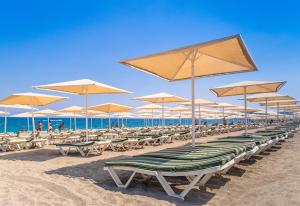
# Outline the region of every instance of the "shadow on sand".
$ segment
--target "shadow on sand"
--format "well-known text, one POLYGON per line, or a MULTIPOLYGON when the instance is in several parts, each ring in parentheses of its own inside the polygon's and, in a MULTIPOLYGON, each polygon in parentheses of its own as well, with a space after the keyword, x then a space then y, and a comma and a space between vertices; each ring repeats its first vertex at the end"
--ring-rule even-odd
MULTIPOLYGON (((142 176, 137 174, 127 189, 121 189, 117 187, 108 173, 108 172, 103 170, 106 161, 114 160, 124 158, 128 156, 121 155, 115 158, 93 161, 93 162, 66 167, 60 168, 55 170, 47 171, 46 174, 51 175, 62 175, 67 177, 76 178, 81 178, 92 181, 98 186, 107 190, 121 192, 128 195, 138 195, 152 197, 160 200, 164 200, 177 205, 201 205, 206 203, 216 195, 209 191, 223 186, 231 179, 222 177, 214 177, 207 183, 207 187, 205 189, 201 188, 196 188, 190 191, 188 195, 186 196, 185 201, 175 198, 166 195, 166 194, 159 183, 155 177, 145 180, 142 176)), ((187 180, 184 178, 168 178, 168 180, 171 184, 175 192, 179 193, 183 189, 185 184, 187 184, 187 180)), ((127 180, 130 174, 130 173, 122 171, 118 171, 118 175, 120 176, 123 181, 127 180)))
POLYGON ((40 162, 50 160, 61 156, 59 154, 57 150, 49 149, 30 149, 32 150, 28 150, 13 152, 8 152, 0 156, 0 160, 14 160, 31 161, 35 161, 40 162))

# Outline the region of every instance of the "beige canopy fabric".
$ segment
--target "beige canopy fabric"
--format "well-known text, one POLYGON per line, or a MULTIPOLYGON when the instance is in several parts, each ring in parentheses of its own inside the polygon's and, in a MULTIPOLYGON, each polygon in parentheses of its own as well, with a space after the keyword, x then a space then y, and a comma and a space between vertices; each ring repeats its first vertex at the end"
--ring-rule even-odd
POLYGON ((266 103, 264 102, 260 103, 260 106, 267 106, 265 105, 270 106, 285 105, 296 105, 298 101, 299 100, 280 100, 278 101, 269 101, 266 103))
MULTIPOLYGON (((244 82, 240 82, 227 85, 210 89, 210 91, 214 93, 216 96, 220 97, 229 96, 240 95, 244 95, 244 105, 245 111, 244 109, 245 117, 245 135, 247 135, 247 95, 250 94, 267 93, 272 92, 276 92, 287 82, 283 81, 242 81, 244 82)), ((267 110, 266 112, 266 123, 267 121, 267 110)))
MULTIPOLYGON (((205 106, 216 105, 217 103, 207 100, 203 99, 195 99, 195 106, 205 106)), ((192 102, 188 101, 190 102, 186 102, 182 103, 182 105, 187 106, 191 106, 192 104, 192 102)))
POLYGON ((111 128, 110 114, 112 113, 119 112, 127 112, 133 110, 134 108, 128 106, 112 103, 104 103, 106 104, 102 104, 89 107, 88 109, 91 110, 99 111, 104 112, 109 114, 109 128, 111 128))
POLYGON ((156 103, 162 103, 179 102, 185 102, 189 101, 181 97, 176 96, 171 94, 165 93, 156 93, 158 94, 154 94, 135 98, 133 99, 138 100, 149 102, 156 103))
POLYGON ((197 44, 177 49, 142 57, 121 61, 120 63, 124 64, 142 71, 147 72, 170 81, 187 79, 191 79, 191 68, 195 67, 194 77, 200 77, 231 73, 255 71, 256 67, 246 48, 246 47, 240 35, 232 36, 207 42, 205 43, 197 44), (194 58, 193 62, 190 60, 194 58))
POLYGON ((77 106, 69 106, 71 107, 67 107, 58 111, 59 112, 74 113, 81 113, 83 109, 83 107, 77 106))
POLYGON ((148 105, 144 105, 136 108, 136 109, 143 110, 157 110, 161 109, 161 106, 156 104, 146 104, 148 105))
POLYGON ((102 104, 89 107, 88 109, 91 110, 99 111, 107 113, 122 112, 126 112, 132 110, 133 110, 133 108, 128 106, 112 103, 104 103, 106 104, 102 104))
POLYGON ((68 81, 64 82, 49 84, 44 85, 34 86, 34 88, 39 89, 52 91, 63 92, 74 94, 84 95, 89 94, 115 94, 128 93, 128 91, 111 86, 91 80, 87 79, 82 79, 80 80, 68 81))
POLYGON ((203 43, 164 52, 147 56, 122 61, 121 63, 154 75, 170 81, 189 79, 191 79, 192 91, 191 99, 192 103, 192 145, 195 146, 195 114, 194 110, 195 96, 195 77, 201 77, 210 76, 253 71, 257 70, 255 65, 247 50, 245 45, 240 35, 232 36, 203 43))
POLYGON ((267 92, 276 92, 287 82, 283 81, 274 82, 272 81, 242 81, 244 82, 240 82, 227 85, 211 89, 209 90, 215 94, 215 95, 219 97, 230 96, 242 95, 244 94, 246 89, 246 94, 269 93, 267 92))
POLYGON ((276 93, 261 93, 263 94, 258 94, 252 95, 247 97, 246 100, 249 102, 265 102, 266 100, 269 101, 286 100, 291 100, 295 99, 287 95, 284 95, 276 93))
MULTIPOLYGON (((120 94, 129 93, 128 91, 114 87, 104 84, 92 80, 86 79, 80 79, 82 80, 77 80, 64 82, 49 84, 44 85, 34 86, 34 88, 38 89, 54 91, 70 93, 72 94, 85 95, 85 109, 87 110, 88 105, 87 100, 87 96, 91 94, 120 94)), ((88 115, 86 110, 86 139, 88 139, 88 115)))
POLYGON ((144 101, 154 103, 162 103, 162 123, 163 125, 161 126, 164 126, 164 107, 164 103, 181 102, 185 102, 189 101, 181 97, 176 96, 171 94, 165 93, 155 93, 157 94, 148 95, 140 97, 134 98, 136 100, 144 101))
MULTIPOLYGON (((243 111, 246 109, 242 106, 235 106, 237 107, 228 108, 228 110, 237 111, 243 111)), ((247 112, 255 112, 261 110, 257 108, 247 107, 247 112)))
MULTIPOLYGON (((50 104, 56 102, 66 99, 67 97, 58 96, 50 95, 35 93, 15 93, 11 95, 1 100, 0 99, 0 104, 9 105, 16 105, 16 104, 20 105, 24 105, 32 107, 35 106, 45 106, 50 104)), ((32 108, 32 122, 33 128, 32 126, 33 131, 33 135, 35 135, 34 119, 34 115, 33 114, 34 108, 32 108)))
POLYGON ((177 107, 170 108, 169 110, 172 112, 185 111, 191 110, 189 108, 181 106, 177 106, 177 107))
POLYGON ((35 106, 45 106, 49 104, 63 100, 67 98, 67 97, 58 96, 50 95, 35 93, 15 93, 11 95, 1 100, 0 99, 0 104, 9 105, 14 105, 18 104, 20 105, 35 106))
POLYGON ((50 109, 46 109, 42 110, 39 110, 33 113, 36 114, 37 114, 49 116, 54 114, 58 112, 57 111, 50 109))

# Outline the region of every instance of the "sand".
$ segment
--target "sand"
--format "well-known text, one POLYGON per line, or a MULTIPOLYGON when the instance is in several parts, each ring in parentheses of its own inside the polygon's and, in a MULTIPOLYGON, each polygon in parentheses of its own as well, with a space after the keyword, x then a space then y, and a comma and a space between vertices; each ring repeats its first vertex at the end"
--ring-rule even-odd
MULTIPOLYGON (((208 183, 206 188, 195 188, 187 195, 185 201, 167 196, 156 180, 145 182, 135 179, 127 190, 118 189, 106 171, 103 171, 104 162, 111 159, 140 154, 147 152, 160 150, 164 148, 180 146, 188 142, 178 141, 174 143, 155 147, 147 147, 142 150, 136 150, 124 152, 105 152, 100 156, 94 156, 86 158, 75 156, 62 157, 54 146, 48 146, 42 149, 14 152, 0 153, 0 205, 116 205, 186 205, 284 205, 300 205, 300 133, 294 137, 264 153, 241 163, 231 169, 228 174, 212 178, 208 183)), ((217 137, 217 136, 197 140, 203 142, 217 137)), ((129 175, 124 172, 124 176, 129 175)))

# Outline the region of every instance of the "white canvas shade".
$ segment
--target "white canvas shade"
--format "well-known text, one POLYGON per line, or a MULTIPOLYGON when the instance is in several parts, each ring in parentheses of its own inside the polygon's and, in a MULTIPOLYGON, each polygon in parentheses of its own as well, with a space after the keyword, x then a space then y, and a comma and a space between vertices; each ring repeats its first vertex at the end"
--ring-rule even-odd
POLYGON ((268 93, 272 92, 276 92, 287 82, 283 81, 242 81, 244 82, 239 82, 211 89, 209 90, 212 92, 217 96, 219 97, 230 96, 240 95, 244 95, 244 103, 245 123, 245 135, 247 135, 247 95, 249 94, 268 93))
POLYGON ((207 42, 193 45, 185 47, 142 57, 121 61, 121 63, 142 71, 146 72, 170 81, 182 80, 187 79, 191 79, 192 97, 192 145, 195 146, 195 90, 195 78, 200 77, 238 73, 242 72, 257 71, 256 67, 240 35, 231 36, 207 42))
POLYGON ((78 80, 63 82, 50 84, 35 86, 34 88, 45 90, 55 91, 60 92, 64 92, 73 94, 84 95, 85 97, 86 120, 86 138, 88 141, 88 115, 87 111, 88 105, 88 95, 93 94, 120 94, 129 93, 128 91, 114 87, 88 79, 80 79, 82 80, 78 80))

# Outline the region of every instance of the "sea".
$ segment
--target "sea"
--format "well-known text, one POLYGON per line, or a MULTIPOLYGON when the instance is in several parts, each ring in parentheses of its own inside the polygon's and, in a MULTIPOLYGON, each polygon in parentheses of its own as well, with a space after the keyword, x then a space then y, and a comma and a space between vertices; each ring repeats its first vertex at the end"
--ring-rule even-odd
MULTIPOLYGON (((7 132, 18 132, 23 129, 24 130, 32 131, 32 118, 27 118, 7 117, 7 132)), ((139 127, 152 126, 152 119, 125 119, 111 118, 111 123, 112 127, 120 127, 122 126, 132 128, 139 127)), ((75 123, 74 118, 60 118, 54 117, 56 118, 49 118, 52 123, 53 130, 58 129, 59 125, 63 124, 65 128, 72 130, 75 128, 75 123)), ((88 118, 88 129, 104 129, 109 127, 109 119, 107 118, 102 119, 96 118, 88 118)), ((183 125, 191 125, 191 119, 181 119, 181 121, 178 119, 165 119, 165 125, 176 125, 180 124, 183 125)), ((42 130, 47 130, 47 124, 48 118, 34 118, 35 129, 40 121, 43 126, 42 130)), ((85 118, 76 118, 76 129, 86 129, 85 122, 85 118)), ((209 120, 202 119, 201 121, 202 125, 205 121, 208 124, 221 123, 223 120, 213 120, 209 119, 209 120)), ((5 121, 4 117, 0 117, 0 132, 4 132, 4 127, 5 121)), ((161 119, 153 119, 153 125, 156 126, 162 125, 161 119)), ((237 122, 237 121, 241 122, 244 120, 238 119, 231 119, 226 122, 237 122)))

